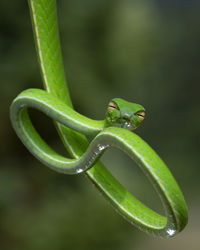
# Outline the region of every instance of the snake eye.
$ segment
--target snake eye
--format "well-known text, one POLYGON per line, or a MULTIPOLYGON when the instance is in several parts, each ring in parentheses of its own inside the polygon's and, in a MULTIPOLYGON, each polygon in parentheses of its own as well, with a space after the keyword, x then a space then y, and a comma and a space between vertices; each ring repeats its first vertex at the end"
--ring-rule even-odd
POLYGON ((108 111, 113 111, 115 109, 119 109, 117 104, 113 101, 110 101, 108 105, 108 111))
POLYGON ((136 116, 137 116, 140 122, 144 120, 145 115, 145 111, 143 110, 139 110, 141 111, 136 112, 136 116))

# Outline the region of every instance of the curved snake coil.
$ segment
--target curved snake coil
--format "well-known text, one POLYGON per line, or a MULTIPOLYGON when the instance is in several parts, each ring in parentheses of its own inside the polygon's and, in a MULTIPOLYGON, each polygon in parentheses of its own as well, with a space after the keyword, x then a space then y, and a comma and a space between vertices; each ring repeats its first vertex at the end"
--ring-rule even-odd
POLYGON ((12 124, 17 134, 25 145, 33 155, 46 165, 58 172, 69 174, 78 174, 82 172, 86 173, 92 181, 123 217, 142 230, 154 235, 165 237, 170 237, 181 231, 185 226, 187 222, 187 208, 182 194, 177 184, 172 175, 164 163, 151 147, 138 136, 129 130, 107 124, 106 120, 102 121, 96 121, 88 118, 80 114, 73 110, 66 84, 62 63, 58 34, 56 12, 56 4, 54 0, 30 0, 29 4, 31 12, 36 43, 44 84, 46 91, 38 89, 29 89, 24 91, 16 97, 11 106, 11 118, 12 124), (164 207, 166 216, 160 215, 147 207, 128 192, 108 171, 98 160, 102 154, 108 147, 117 147, 123 151, 138 164, 150 180, 160 197, 164 207), (42 139, 34 128, 28 115, 28 108, 34 108, 39 110, 51 118, 56 122, 56 127, 63 142, 73 159, 66 158, 58 154, 49 147, 42 139), (95 137, 89 145, 84 135, 92 135, 95 137))

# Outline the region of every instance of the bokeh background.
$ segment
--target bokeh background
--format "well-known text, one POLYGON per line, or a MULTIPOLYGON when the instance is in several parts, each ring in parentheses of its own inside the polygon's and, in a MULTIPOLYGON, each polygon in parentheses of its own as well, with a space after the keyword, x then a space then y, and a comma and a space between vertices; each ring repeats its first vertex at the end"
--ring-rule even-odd
MULTIPOLYGON (((38 162, 25 148, 12 130, 9 118, 9 106, 14 97, 23 90, 32 87, 43 88, 35 50, 27 1, 12 1, 0 0, 0 152, 1 156, 0 169, 0 249, 5 250, 62 250, 67 249, 94 250, 122 250, 167 249, 197 250, 200 246, 200 220, 199 216, 200 202, 199 192, 200 184, 199 178, 200 116, 200 29, 200 1, 173 0, 133 0, 58 0, 58 11, 61 41, 66 74, 72 99, 76 110, 85 115, 95 119, 103 119, 108 101, 114 97, 121 97, 131 101, 140 103, 146 107, 147 115, 144 122, 136 132, 152 146, 166 162, 183 191, 189 210, 189 222, 185 230, 174 238, 169 240, 154 238, 136 229, 115 212, 85 176, 67 176, 55 173, 38 162)), ((119 151, 112 149, 103 156, 103 161, 110 170, 126 188, 151 207, 162 212, 161 204, 151 186, 138 168, 129 158, 119 151)), ((41 133, 51 146, 60 152, 65 152, 51 121, 38 112, 32 112, 32 118, 41 133)))

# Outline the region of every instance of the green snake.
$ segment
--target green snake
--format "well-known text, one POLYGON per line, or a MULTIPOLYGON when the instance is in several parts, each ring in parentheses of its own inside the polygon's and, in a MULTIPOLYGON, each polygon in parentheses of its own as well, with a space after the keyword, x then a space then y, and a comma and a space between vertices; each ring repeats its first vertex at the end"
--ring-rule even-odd
POLYGON ((56 171, 67 174, 79 174, 83 171, 121 215, 138 228, 151 234, 168 238, 183 230, 187 223, 188 217, 187 207, 182 194, 178 186, 171 173, 161 159, 150 146, 132 131, 138 127, 144 118, 145 114, 145 109, 139 104, 131 103, 119 98, 115 98, 110 101, 107 108, 105 120, 101 121, 93 120, 80 114, 73 109, 66 84, 60 48, 57 23, 56 6, 55 0, 29 0, 29 5, 31 12, 33 27, 37 49, 45 90, 37 89, 29 89, 22 92, 16 97, 11 105, 10 111, 11 121, 14 129, 21 140, 31 153, 44 164, 56 171), (99 160, 104 151, 110 147, 114 147, 118 148, 124 152, 137 163, 152 183, 158 194, 164 206, 165 216, 160 215, 146 206, 129 193, 110 173, 99 160), (40 136, 32 124, 28 114, 28 108, 35 108, 51 118, 55 121, 55 125, 62 140, 65 146, 72 158, 67 158, 55 152, 40 136), (89 144, 85 136, 93 136, 93 140, 89 144))

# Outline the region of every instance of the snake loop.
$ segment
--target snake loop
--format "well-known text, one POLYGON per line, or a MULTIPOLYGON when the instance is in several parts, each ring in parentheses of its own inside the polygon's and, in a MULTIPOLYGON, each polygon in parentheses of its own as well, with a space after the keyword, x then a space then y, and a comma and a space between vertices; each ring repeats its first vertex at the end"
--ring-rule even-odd
POLYGON ((35 89, 29 89, 22 92, 13 102, 11 106, 11 121, 16 132, 24 144, 34 156, 46 165, 58 172, 69 174, 78 174, 91 168, 97 161, 105 150, 109 147, 117 147, 123 151, 138 164, 153 184, 162 201, 165 209, 166 217, 160 215, 144 205, 134 197, 131 198, 133 203, 123 198, 120 203, 122 206, 124 201, 127 207, 127 217, 132 223, 146 231, 163 236, 169 237, 182 230, 187 220, 187 209, 181 192, 173 177, 168 169, 160 158, 152 149, 148 144, 143 141, 140 137, 124 128, 114 127, 109 127, 105 128, 105 121, 96 121, 88 118, 78 113, 69 107, 64 103, 50 94, 43 90, 35 89), (96 135, 84 154, 79 159, 69 159, 58 154, 45 143, 34 128, 28 116, 28 109, 29 107, 38 109, 54 120, 62 124, 87 135, 96 135))
MULTIPOLYGON (((184 228, 187 223, 187 208, 182 194, 177 184, 172 175, 164 163, 151 147, 138 136, 124 128, 114 127, 107 127, 105 121, 95 121, 84 116, 74 111, 72 105, 67 87, 62 61, 58 32, 56 8, 56 0, 29 0, 29 4, 37 52, 41 69, 44 87, 47 91, 36 89, 32 89, 26 90, 16 97, 11 106, 11 118, 12 124, 17 134, 32 154, 49 167, 59 172, 72 174, 76 174, 83 171, 119 213, 131 223, 150 234, 168 238, 173 236, 184 228), (111 174, 98 159, 105 150, 111 146, 116 147, 122 150, 139 165, 150 180, 158 193, 163 204, 166 216, 163 216, 153 211, 138 200, 125 189, 111 174), (28 114, 28 108, 35 108, 41 111, 54 120, 60 137, 66 148, 72 157, 71 159, 59 155, 46 144, 34 128, 28 114), (94 136, 93 141, 89 144, 85 136, 89 134, 94 136)), ((144 110, 139 110, 138 117, 131 117, 131 119, 137 118, 133 123, 125 122, 127 128, 134 127, 138 122, 144 118, 144 110)), ((109 111, 115 113, 114 121, 119 113, 116 102, 112 102, 109 107, 109 111)), ((126 121, 128 112, 121 117, 126 121)), ((113 122, 113 116, 107 120, 113 122)))

